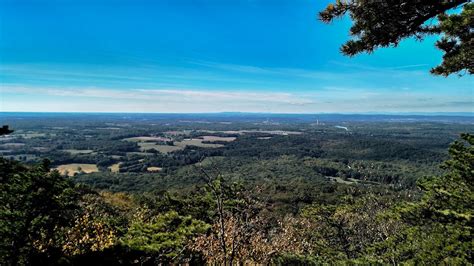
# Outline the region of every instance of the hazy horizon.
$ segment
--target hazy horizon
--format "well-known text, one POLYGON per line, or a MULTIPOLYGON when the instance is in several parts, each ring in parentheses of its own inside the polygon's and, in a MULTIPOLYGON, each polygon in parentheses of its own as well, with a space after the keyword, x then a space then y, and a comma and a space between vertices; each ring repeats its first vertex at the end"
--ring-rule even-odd
POLYGON ((119 114, 123 114, 166 115, 239 115, 293 115, 297 116, 299 115, 303 116, 320 115, 347 115, 376 116, 380 115, 395 116, 462 116, 469 117, 474 116, 474 112, 348 112, 344 113, 340 112, 325 112, 303 113, 293 113, 289 112, 285 113, 279 112, 228 112, 224 111, 220 112, 119 112, 121 111, 113 112, 109 112, 105 111, 101 112, 87 111, 82 112, 70 111, 63 111, 59 112, 53 111, 0 111, 0 113, 7 114, 112 114, 110 115, 119 114))

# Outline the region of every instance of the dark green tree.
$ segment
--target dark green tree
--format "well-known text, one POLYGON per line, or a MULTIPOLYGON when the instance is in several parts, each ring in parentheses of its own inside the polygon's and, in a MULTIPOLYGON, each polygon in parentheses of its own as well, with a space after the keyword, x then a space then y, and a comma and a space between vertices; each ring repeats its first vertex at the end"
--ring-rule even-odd
POLYGON ((122 245, 133 252, 140 253, 139 259, 141 264, 152 261, 154 266, 160 263, 168 263, 177 262, 183 259, 187 259, 187 254, 189 250, 187 246, 188 242, 194 237, 207 231, 209 227, 209 225, 199 220, 194 219, 190 216, 181 216, 175 211, 170 211, 153 217, 148 221, 144 221, 144 219, 137 217, 136 221, 132 222, 128 231, 121 240, 122 245))
POLYGON ((401 262, 412 264, 429 264, 466 265, 473 261, 474 243, 472 239, 473 230, 472 221, 474 209, 474 193, 473 189, 474 183, 474 135, 462 134, 462 141, 456 141, 449 150, 451 157, 443 166, 448 172, 445 176, 426 178, 419 181, 419 187, 423 190, 424 194, 421 200, 417 202, 404 205, 397 211, 401 218, 407 225, 406 229, 395 235, 376 248, 381 259, 385 262, 397 264, 401 262))
POLYGON ((70 224, 78 208, 77 204, 79 195, 72 182, 63 177, 56 171, 50 171, 49 161, 45 160, 42 164, 34 167, 28 167, 16 162, 0 158, 0 246, 0 264, 5 265, 30 264, 41 264, 41 261, 47 261, 51 263, 61 257, 61 242, 55 233, 57 229, 70 224))
POLYGON ((447 76, 454 73, 462 74, 467 73, 474 74, 474 4, 467 0, 414 1, 397 1, 391 0, 385 1, 363 0, 339 0, 333 4, 329 4, 324 11, 319 12, 319 19, 327 23, 331 22, 336 18, 341 17, 347 14, 351 17, 353 24, 350 30, 351 39, 341 47, 341 52, 346 55, 353 56, 363 52, 370 53, 380 47, 395 47, 404 39, 412 37, 421 41, 425 36, 436 34, 442 36, 435 44, 444 54, 442 63, 431 70, 432 74, 447 76), (455 9, 462 9, 462 12, 450 12, 455 9))

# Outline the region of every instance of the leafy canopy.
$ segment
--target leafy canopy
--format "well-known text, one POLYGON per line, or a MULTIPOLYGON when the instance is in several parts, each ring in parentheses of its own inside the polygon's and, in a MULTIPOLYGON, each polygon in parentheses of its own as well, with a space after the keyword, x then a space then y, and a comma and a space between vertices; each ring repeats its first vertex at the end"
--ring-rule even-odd
POLYGON ((393 262, 394 260, 411 264, 438 264, 442 262, 448 265, 465 265, 473 261, 474 242, 472 240, 473 229, 472 224, 472 219, 474 208, 474 192, 473 188, 474 166, 474 135, 462 134, 462 141, 456 141, 451 147, 449 151, 451 158, 442 166, 449 171, 445 176, 426 178, 419 181, 419 186, 424 192, 422 199, 417 202, 406 204, 398 211, 403 221, 408 225, 406 229, 382 243, 376 249, 381 254, 379 258, 386 262, 393 262))
POLYGON ((350 32, 352 38, 341 47, 341 52, 346 55, 353 56, 363 52, 370 53, 380 47, 397 46, 403 39, 413 37, 418 40, 422 40, 427 35, 439 34, 441 38, 436 42, 436 46, 444 52, 442 63, 430 70, 432 74, 447 76, 454 73, 461 75, 467 73, 474 74, 474 4, 467 0, 419 1, 400 1, 348 0, 344 1, 339 0, 333 4, 329 4, 324 11, 319 12, 319 19, 327 23, 331 22, 336 18, 349 14, 353 22, 350 32), (458 14, 448 11, 462 7, 462 11, 458 14))

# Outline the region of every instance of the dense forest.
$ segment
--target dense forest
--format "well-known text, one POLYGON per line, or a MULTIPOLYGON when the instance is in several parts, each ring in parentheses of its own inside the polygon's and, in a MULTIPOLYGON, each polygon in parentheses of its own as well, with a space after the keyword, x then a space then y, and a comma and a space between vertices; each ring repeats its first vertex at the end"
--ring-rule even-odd
POLYGON ((424 263, 466 264, 472 262, 472 233, 474 136, 459 132, 473 132, 471 123, 443 123, 435 121, 362 121, 358 120, 296 121, 285 118, 218 119, 201 118, 181 121, 152 118, 135 119, 111 117, 86 120, 69 120, 45 116, 41 118, 12 118, 8 121, 16 131, 1 138, 3 158, 0 162, 1 188, 1 259, 4 265, 29 264, 129 264, 152 265, 163 263, 220 264, 343 264, 347 263, 376 264, 424 263), (92 165, 93 171, 86 170, 92 165))

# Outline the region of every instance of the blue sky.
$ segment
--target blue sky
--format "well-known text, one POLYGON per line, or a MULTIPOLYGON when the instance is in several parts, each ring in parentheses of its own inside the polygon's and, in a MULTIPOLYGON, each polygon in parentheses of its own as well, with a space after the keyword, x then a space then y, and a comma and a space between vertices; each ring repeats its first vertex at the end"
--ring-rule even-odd
POLYGON ((348 58, 339 54, 339 47, 348 37, 349 20, 345 18, 327 26, 316 19, 317 12, 325 7, 329 1, 311 0, 280 1, 276 0, 205 1, 77 0, 29 0, 0 0, 0 111, 177 112, 219 112, 223 111, 305 113, 336 112, 342 113, 367 112, 473 112, 474 79, 468 76, 443 78, 430 75, 428 70, 439 63, 442 55, 433 45, 435 38, 429 38, 422 42, 407 39, 397 48, 378 49, 374 54, 348 58))

